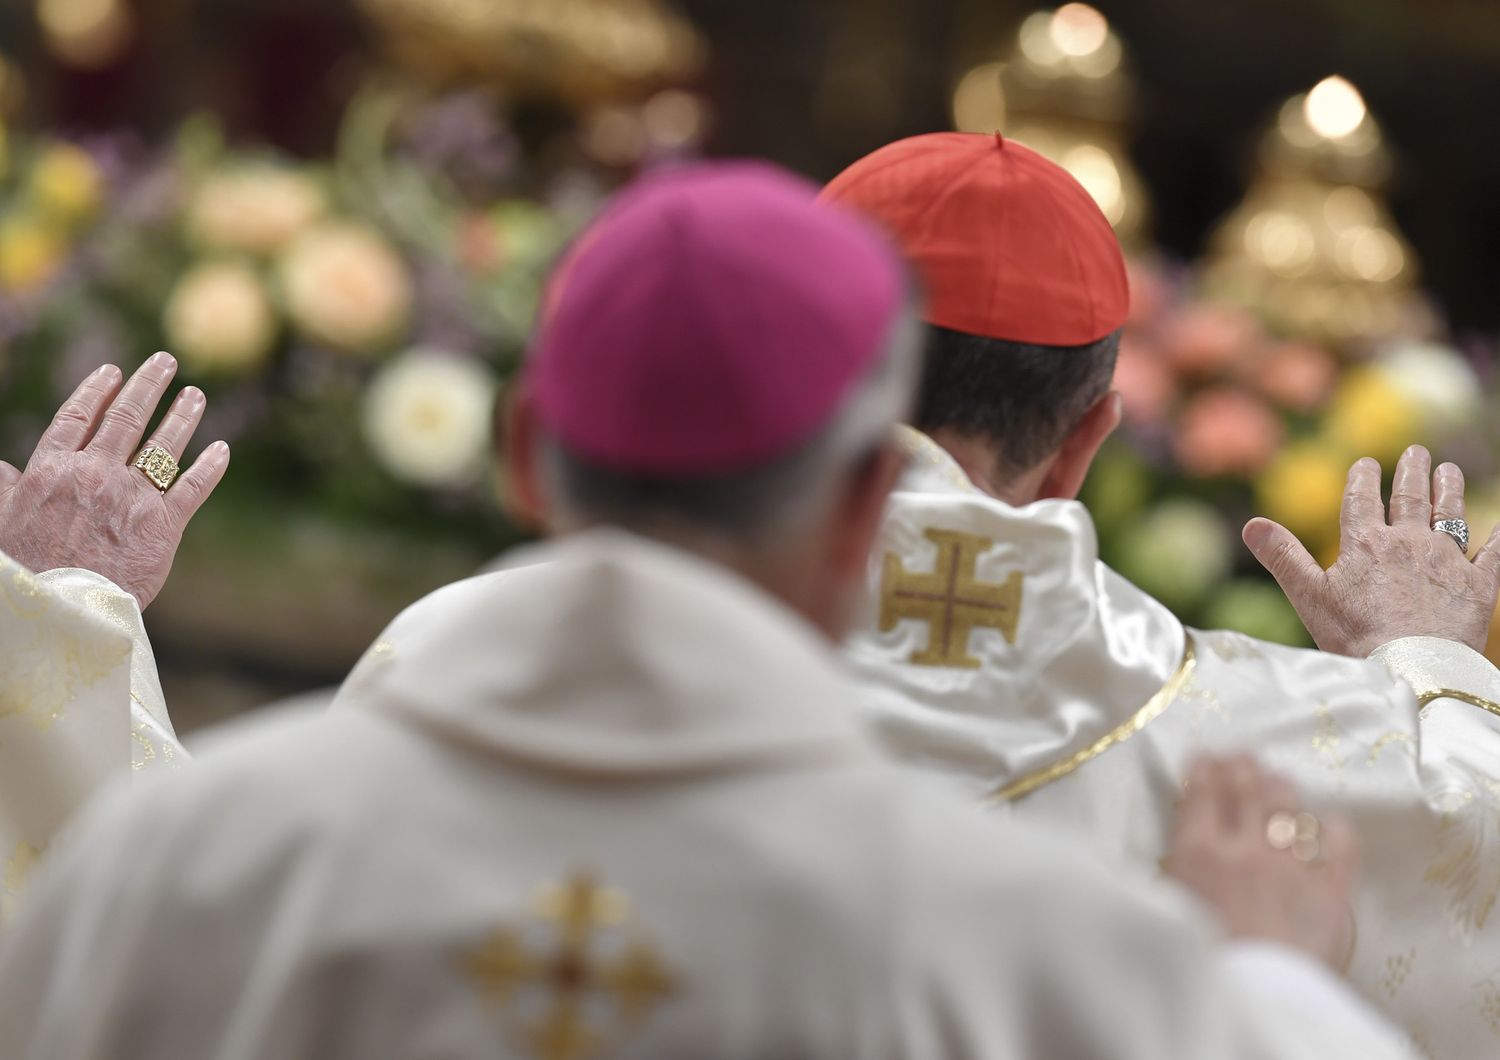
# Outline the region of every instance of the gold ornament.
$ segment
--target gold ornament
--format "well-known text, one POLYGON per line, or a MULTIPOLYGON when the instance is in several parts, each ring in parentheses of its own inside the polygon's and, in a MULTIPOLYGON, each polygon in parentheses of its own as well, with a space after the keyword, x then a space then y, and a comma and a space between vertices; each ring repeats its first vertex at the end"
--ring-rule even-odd
POLYGON ((483 84, 517 95, 554 97, 579 107, 644 92, 691 76, 702 64, 704 43, 689 23, 664 8, 659 0, 359 0, 360 6, 384 34, 389 49, 397 61, 421 77, 444 86, 483 84))
POLYGON ((1127 246, 1140 243, 1145 237, 1150 211, 1144 185, 1125 152, 1125 128, 1132 88, 1124 60, 1124 47, 1104 16, 1090 5, 1074 2, 1052 11, 1036 11, 1021 23, 1012 52, 1005 62, 985 62, 966 73, 956 87, 952 106, 955 126, 963 132, 1002 133, 1036 150, 1064 167, 1088 190, 1127 246))
POLYGON ((1425 336, 1434 329, 1431 311, 1416 289, 1418 270, 1414 253, 1399 231, 1380 194, 1392 166, 1380 128, 1354 84, 1333 75, 1282 104, 1261 146, 1259 170, 1243 202, 1222 222, 1214 238, 1205 279, 1207 294, 1252 308, 1281 331, 1339 345, 1398 336, 1425 336))

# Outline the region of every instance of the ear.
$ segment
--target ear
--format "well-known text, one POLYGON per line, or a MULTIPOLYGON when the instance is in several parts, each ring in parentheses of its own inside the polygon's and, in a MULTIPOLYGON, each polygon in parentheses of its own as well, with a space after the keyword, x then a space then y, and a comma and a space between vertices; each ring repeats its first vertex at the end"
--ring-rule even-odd
POLYGON ((1037 499, 1076 499, 1092 464, 1104 442, 1120 425, 1122 417, 1122 402, 1119 393, 1112 391, 1091 406, 1060 446, 1038 488, 1037 499))
POLYGON ((543 530, 547 522, 547 511, 539 468, 540 439, 534 406, 524 381, 520 381, 505 390, 497 401, 495 430, 501 469, 499 489, 502 507, 508 516, 521 527, 532 530, 543 530))
POLYGON ((863 580, 867 572, 872 549, 881 527, 889 495, 906 467, 906 458, 892 440, 884 444, 863 463, 850 481, 835 522, 830 565, 840 580, 863 580))

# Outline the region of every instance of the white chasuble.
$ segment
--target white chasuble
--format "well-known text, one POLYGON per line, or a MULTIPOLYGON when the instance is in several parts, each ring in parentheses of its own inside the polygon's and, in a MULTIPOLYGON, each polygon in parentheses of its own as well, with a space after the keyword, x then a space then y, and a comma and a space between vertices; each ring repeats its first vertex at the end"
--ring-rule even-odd
POLYGON ((1203 913, 1173 889, 1124 880, 1075 848, 1024 826, 998 821, 879 757, 854 712, 854 691, 834 651, 793 614, 721 569, 621 533, 595 532, 540 548, 511 569, 447 587, 403 613, 365 657, 325 717, 245 722, 176 776, 97 803, 63 843, 0 951, 0 1025, 11 1060, 781 1060, 1136 1060, 1408 1056, 1398 1034, 1313 961, 1274 946, 1219 945, 1203 913))
POLYGON ((135 599, 106 579, 83 570, 61 570, 35 575, 0 553, 0 930, 15 913, 25 884, 58 830, 96 790, 129 771, 170 765, 184 756, 166 712, 151 650, 135 599))
POLYGON ((1349 813, 1365 844, 1364 884, 1353 914, 1356 933, 1347 973, 1360 991, 1395 1015, 1427 1054, 1448 1060, 1500 1054, 1500 761, 1500 673, 1478 654, 1458 644, 1421 638, 1395 642, 1367 661, 1285 648, 1232 633, 1187 630, 1165 608, 1099 562, 1093 522, 1077 502, 1046 501, 1017 510, 976 490, 949 455, 922 434, 902 431, 911 463, 891 502, 873 566, 867 622, 845 651, 862 682, 863 712, 888 749, 907 762, 948 778, 955 790, 1011 816, 1085 836, 1097 847, 1148 870, 1160 865, 1187 766, 1198 751, 1250 750, 1294 781, 1312 809, 1349 813))

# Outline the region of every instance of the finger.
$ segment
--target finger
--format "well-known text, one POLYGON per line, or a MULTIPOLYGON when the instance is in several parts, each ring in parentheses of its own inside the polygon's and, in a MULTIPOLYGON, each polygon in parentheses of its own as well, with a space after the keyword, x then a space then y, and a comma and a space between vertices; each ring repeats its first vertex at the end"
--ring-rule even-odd
POLYGON ((1295 788, 1284 776, 1268 771, 1263 771, 1260 793, 1261 802, 1265 810, 1266 819, 1278 812, 1295 813, 1302 802, 1295 788))
POLYGON ((206 407, 206 395, 196 387, 186 387, 174 400, 166 415, 146 443, 167 450, 175 460, 180 460, 193 434, 201 423, 206 407))
POLYGON ((1319 847, 1325 869, 1332 873, 1334 884, 1347 892, 1352 889, 1360 870, 1360 845, 1357 834, 1352 824, 1343 816, 1334 816, 1320 822, 1319 847))
POLYGON ((1340 520, 1343 537, 1347 540, 1354 533, 1362 532, 1386 525, 1384 507, 1381 500, 1380 487, 1381 471, 1379 463, 1369 457, 1358 461, 1351 467, 1342 504, 1340 520))
POLYGON ((180 527, 185 527, 212 493, 224 476, 230 460, 230 449, 224 441, 217 441, 208 447, 198 458, 187 471, 182 474, 165 495, 166 502, 177 517, 180 527))
POLYGON ((1420 444, 1409 447, 1399 460, 1393 481, 1390 508, 1390 525, 1418 525, 1425 529, 1431 526, 1432 518, 1432 473, 1430 452, 1420 444))
POLYGON ((1242 754, 1234 757, 1228 764, 1230 794, 1227 800, 1228 810, 1228 825, 1233 831, 1241 832, 1263 826, 1265 814, 1261 812, 1261 778, 1259 768, 1251 756, 1242 754))
POLYGON ((35 453, 74 452, 83 447, 94 433, 101 417, 120 386, 122 375, 120 369, 113 365, 104 365, 87 377, 61 407, 37 445, 35 453))
POLYGON ((1201 840, 1211 836, 1218 830, 1222 798, 1222 786, 1219 779, 1221 767, 1214 759, 1204 756, 1196 760, 1190 770, 1185 794, 1181 800, 1176 832, 1179 842, 1186 840, 1201 840))
POLYGON ((1488 575, 1494 584, 1500 584, 1500 525, 1497 525, 1486 543, 1475 558, 1474 565, 1488 575))
POLYGON ((124 462, 132 456, 139 446, 149 419, 169 386, 176 371, 176 360, 169 354, 161 352, 152 356, 127 382, 116 399, 104 414, 97 431, 88 446, 89 450, 124 462))
POLYGON ((1433 501, 1431 517, 1433 522, 1449 519, 1462 520, 1467 519, 1465 496, 1465 480, 1462 470, 1454 463, 1443 463, 1434 472, 1432 485, 1433 501))
POLYGON ((12 489, 21 476, 21 472, 16 468, 8 463, 0 461, 0 497, 12 489))
POLYGON ((1255 518, 1245 525, 1242 536, 1247 547, 1261 564, 1275 579, 1295 605, 1306 588, 1316 583, 1325 573, 1296 537, 1283 526, 1264 518, 1255 518))

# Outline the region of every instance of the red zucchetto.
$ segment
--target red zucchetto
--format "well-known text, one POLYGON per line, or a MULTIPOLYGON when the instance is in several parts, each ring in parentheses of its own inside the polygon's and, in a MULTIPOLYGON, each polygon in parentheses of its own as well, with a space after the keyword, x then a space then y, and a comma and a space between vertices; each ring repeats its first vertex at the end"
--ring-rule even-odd
POLYGON ((1025 146, 998 136, 951 133, 919 136, 890 144, 854 164, 825 188, 824 199, 851 206, 877 221, 893 235, 924 283, 928 301, 924 319, 937 326, 978 336, 1028 344, 1075 346, 1098 341, 1124 324, 1130 302, 1123 256, 1111 226, 1086 190, 1064 169, 1025 146))

